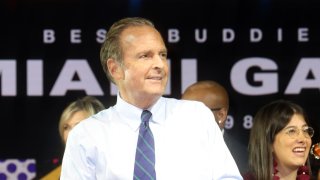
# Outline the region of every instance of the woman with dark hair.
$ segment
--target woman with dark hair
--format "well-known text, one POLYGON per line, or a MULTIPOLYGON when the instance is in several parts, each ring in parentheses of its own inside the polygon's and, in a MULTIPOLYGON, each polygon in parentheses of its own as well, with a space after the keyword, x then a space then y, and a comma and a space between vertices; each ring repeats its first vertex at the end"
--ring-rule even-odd
POLYGON ((310 179, 310 166, 308 158, 309 153, 312 142, 311 139, 314 133, 313 128, 308 126, 309 123, 306 114, 302 108, 298 105, 289 101, 281 100, 277 100, 264 106, 259 110, 254 118, 254 123, 250 133, 249 148, 249 164, 250 172, 244 175, 244 180, 276 180, 281 179, 296 180, 294 179, 303 180, 310 179))

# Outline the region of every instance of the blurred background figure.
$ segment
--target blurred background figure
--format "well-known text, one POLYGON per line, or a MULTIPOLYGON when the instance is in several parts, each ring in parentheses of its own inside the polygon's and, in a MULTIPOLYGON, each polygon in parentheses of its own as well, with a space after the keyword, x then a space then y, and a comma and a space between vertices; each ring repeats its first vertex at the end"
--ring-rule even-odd
POLYGON ((224 140, 230 151, 238 167, 240 172, 243 173, 247 171, 247 161, 248 157, 247 146, 246 144, 242 144, 234 137, 226 131, 224 131, 225 123, 227 119, 229 108, 229 98, 228 93, 224 87, 216 81, 208 80, 202 80, 204 81, 199 81, 191 85, 186 89, 182 95, 182 99, 199 101, 203 103, 213 112, 215 119, 223 134, 224 140))
POLYGON ((218 83, 214 81, 211 81, 207 80, 205 81, 200 81, 193 84, 188 87, 185 91, 182 96, 182 99, 199 101, 204 103, 213 113, 218 124, 221 130, 223 130, 225 125, 225 122, 227 118, 229 107, 229 99, 228 94, 224 87, 218 83))
MULTIPOLYGON (((82 98, 72 102, 64 109, 61 115, 59 123, 59 132, 63 145, 65 146, 67 139, 69 133, 72 129, 75 126, 80 122, 95 114, 104 109, 105 109, 104 105, 96 98, 91 96, 86 96, 82 98)), ((44 180, 52 180, 59 179, 61 170, 61 165, 60 165, 41 179, 44 180)))
POLYGON ((311 159, 310 159, 311 161, 312 171, 315 177, 317 177, 317 180, 320 180, 320 142, 313 144, 311 148, 310 155, 311 153, 311 159))
POLYGON ((105 109, 104 105, 97 99, 94 97, 90 96, 86 96, 73 102, 69 104, 63 112, 60 118, 59 125, 59 132, 60 136, 64 143, 65 145, 69 133, 72 128, 81 121, 89 117, 90 116, 95 114, 104 109, 105 109))
POLYGON ((311 178, 310 173, 309 153, 312 142, 311 138, 314 134, 313 128, 309 127, 309 123, 305 111, 298 105, 289 101, 281 100, 277 100, 266 105, 259 109, 254 118, 253 125, 250 133, 249 148, 249 164, 250 172, 244 176, 244 180, 258 180, 262 179, 267 180, 291 179, 306 180, 311 178))

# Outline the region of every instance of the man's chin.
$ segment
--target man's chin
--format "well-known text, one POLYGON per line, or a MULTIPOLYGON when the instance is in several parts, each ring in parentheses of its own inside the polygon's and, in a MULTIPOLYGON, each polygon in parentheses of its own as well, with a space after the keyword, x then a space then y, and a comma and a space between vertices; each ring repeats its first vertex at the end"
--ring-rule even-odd
POLYGON ((160 90, 158 91, 154 89, 152 89, 147 93, 151 96, 157 97, 161 97, 164 93, 164 90, 160 90))

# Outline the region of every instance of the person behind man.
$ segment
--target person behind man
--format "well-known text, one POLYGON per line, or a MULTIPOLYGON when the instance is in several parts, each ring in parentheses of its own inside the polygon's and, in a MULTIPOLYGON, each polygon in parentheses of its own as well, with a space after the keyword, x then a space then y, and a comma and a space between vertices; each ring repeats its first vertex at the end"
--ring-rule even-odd
POLYGON ((70 132, 73 127, 83 120, 105 109, 104 105, 96 98, 92 96, 86 96, 82 98, 72 102, 65 108, 61 115, 59 123, 59 133, 64 145, 66 144, 69 132, 70 132))
POLYGON ((207 80, 203 81, 200 81, 195 83, 191 85, 186 89, 182 95, 182 99, 190 100, 194 100, 202 102, 212 111, 215 117, 215 119, 219 126, 221 130, 223 130, 225 126, 225 122, 227 119, 228 112, 229 108, 229 97, 227 92, 223 86, 216 82, 214 81, 207 80))
POLYGON ((124 180, 131 179, 161 179, 165 180, 176 179, 242 179, 235 162, 225 144, 218 126, 214 122, 214 117, 209 109, 201 103, 162 97, 168 80, 167 50, 162 37, 151 21, 137 17, 123 19, 113 24, 106 34, 106 39, 102 46, 100 55, 102 66, 108 77, 118 88, 117 102, 115 106, 109 108, 97 114, 75 127, 69 136, 63 160, 61 179, 120 179, 124 180))
MULTIPOLYGON (((58 130, 59 128, 59 134, 64 147, 66 143, 69 133, 73 127, 90 116, 97 113, 102 110, 105 109, 104 105, 96 98, 92 96, 85 96, 70 103, 63 111, 60 118, 59 123, 58 130)), ((59 166, 43 177, 42 176, 41 180, 48 180, 59 179, 61 170, 61 166, 59 166)))
POLYGON ((311 172, 310 171, 309 154, 312 141, 311 139, 314 134, 313 128, 309 127, 309 123, 305 112, 301 106, 292 102, 285 100, 276 100, 260 108, 254 117, 253 126, 250 133, 249 148, 249 163, 250 173, 247 173, 244 177, 245 180, 270 180, 289 179, 306 180, 310 179, 311 172))
POLYGON ((221 130, 222 130, 224 139, 236 162, 241 173, 247 172, 247 153, 248 155, 247 149, 247 145, 243 144, 229 133, 224 131, 225 123, 227 119, 229 107, 229 98, 228 93, 224 87, 216 81, 210 80, 202 80, 204 81, 199 81, 193 84, 186 88, 186 89, 182 95, 182 99, 186 100, 190 100, 199 101, 203 103, 211 110, 215 117, 215 119, 221 130))

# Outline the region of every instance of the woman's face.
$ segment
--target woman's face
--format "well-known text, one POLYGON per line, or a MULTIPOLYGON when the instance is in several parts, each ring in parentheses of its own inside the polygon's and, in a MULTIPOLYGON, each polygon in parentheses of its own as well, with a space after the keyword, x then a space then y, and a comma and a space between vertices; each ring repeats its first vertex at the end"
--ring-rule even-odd
POLYGON ((276 135, 275 140, 273 144, 273 152, 275 160, 278 162, 278 169, 296 169, 301 166, 305 164, 310 150, 311 143, 311 138, 307 131, 308 127, 302 115, 298 114, 294 114, 289 123, 289 124, 276 135))
POLYGON ((67 142, 67 138, 69 133, 73 127, 79 123, 81 121, 85 119, 89 116, 87 112, 85 111, 78 111, 74 113, 69 120, 67 120, 63 126, 63 139, 65 144, 67 142))

